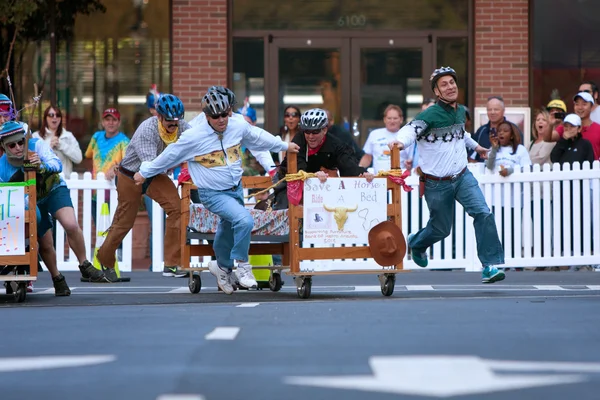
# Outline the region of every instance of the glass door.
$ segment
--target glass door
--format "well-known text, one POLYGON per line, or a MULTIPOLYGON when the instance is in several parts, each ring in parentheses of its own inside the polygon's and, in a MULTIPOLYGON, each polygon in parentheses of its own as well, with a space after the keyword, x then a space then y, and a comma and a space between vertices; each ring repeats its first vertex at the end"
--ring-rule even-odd
POLYGON ((275 38, 269 48, 269 68, 272 78, 268 80, 266 111, 267 130, 275 134, 279 132, 289 135, 295 133, 296 119, 290 117, 284 118, 284 111, 294 111, 288 107, 296 107, 302 112, 314 107, 325 108, 332 112, 337 120, 341 119, 342 114, 348 116, 350 107, 349 94, 349 41, 340 39, 314 38, 297 39, 283 38, 275 38))
POLYGON ((398 105, 403 111, 405 123, 410 120, 420 111, 423 98, 431 96, 431 91, 428 86, 428 78, 430 74, 432 53, 431 47, 426 38, 416 39, 372 38, 374 39, 351 39, 351 46, 351 113, 352 117, 350 129, 358 143, 362 146, 372 130, 383 127, 383 111, 390 104, 398 105))

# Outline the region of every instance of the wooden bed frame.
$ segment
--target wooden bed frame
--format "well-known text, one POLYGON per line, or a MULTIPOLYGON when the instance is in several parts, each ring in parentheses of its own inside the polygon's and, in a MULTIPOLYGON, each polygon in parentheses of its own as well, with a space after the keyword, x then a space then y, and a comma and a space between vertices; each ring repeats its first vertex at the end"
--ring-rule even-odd
POLYGON ((26 297, 26 289, 28 281, 36 281, 38 274, 38 253, 37 230, 36 203, 37 204, 35 179, 36 175, 35 171, 25 171, 25 181, 33 181, 33 184, 24 187, 24 192, 28 197, 28 210, 25 211, 25 233, 29 238, 29 247, 23 255, 0 256, 0 271, 9 266, 14 266, 13 270, 5 275, 0 275, 0 281, 6 285, 6 294, 14 296, 15 302, 23 302, 26 297), (25 272, 27 265, 29 269, 29 273, 25 272))
MULTIPOLYGON (((395 282, 395 274, 403 271, 403 263, 390 267, 383 267, 379 270, 333 271, 305 272, 300 270, 300 261, 307 260, 354 259, 372 258, 369 246, 346 247, 300 248, 300 221, 303 217, 303 205, 294 206, 290 203, 288 211, 289 235, 285 236, 252 236, 253 241, 270 242, 268 243, 251 243, 249 255, 281 254, 283 266, 255 266, 254 269, 269 269, 275 272, 271 274, 270 286, 272 290, 277 286, 277 279, 281 288, 279 272, 285 266, 289 266, 288 275, 294 276, 298 294, 302 298, 308 298, 311 292, 312 276, 317 275, 350 274, 378 274, 383 296, 389 296, 393 293, 395 282)), ((191 184, 186 184, 182 186, 181 203, 181 247, 182 269, 190 272, 189 288, 192 293, 198 293, 201 288, 201 278, 196 272, 209 269, 205 267, 190 267, 190 256, 214 256, 212 246, 207 244, 190 244, 190 239, 211 240, 215 234, 206 234, 191 232, 188 226, 190 210, 190 190, 196 187, 191 184)), ((401 186, 389 180, 388 187, 392 202, 387 207, 388 219, 401 228, 401 186)), ((271 186, 272 182, 270 177, 243 177, 242 181, 244 188, 262 189, 271 186)), ((288 174, 297 173, 297 154, 288 152, 288 174)), ((391 161, 392 169, 399 169, 400 161, 399 149, 395 148, 391 155, 391 161)), ((378 177, 374 179, 389 179, 386 177, 378 177)))

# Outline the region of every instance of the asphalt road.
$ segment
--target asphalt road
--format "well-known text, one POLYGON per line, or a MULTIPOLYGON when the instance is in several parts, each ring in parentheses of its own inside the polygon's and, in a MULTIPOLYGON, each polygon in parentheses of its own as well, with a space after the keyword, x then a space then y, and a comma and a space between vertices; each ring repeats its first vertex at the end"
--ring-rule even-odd
POLYGON ((70 298, 54 298, 46 272, 35 285, 35 292, 23 303, 14 305, 8 297, 0 296, 0 313, 4 322, 0 361, 0 399, 144 399, 159 400, 270 399, 425 399, 429 398, 484 399, 597 399, 600 388, 600 273, 588 272, 509 272, 504 282, 481 286, 479 274, 458 272, 417 272, 398 275, 395 294, 383 298, 375 275, 314 277, 312 297, 299 300, 291 277, 284 277, 286 284, 279 294, 268 291, 237 292, 230 297, 216 291, 213 277, 203 273, 203 290, 198 294, 189 294, 186 279, 166 278, 147 272, 132 273, 132 282, 112 285, 81 284, 74 273, 65 274, 74 292, 70 298))

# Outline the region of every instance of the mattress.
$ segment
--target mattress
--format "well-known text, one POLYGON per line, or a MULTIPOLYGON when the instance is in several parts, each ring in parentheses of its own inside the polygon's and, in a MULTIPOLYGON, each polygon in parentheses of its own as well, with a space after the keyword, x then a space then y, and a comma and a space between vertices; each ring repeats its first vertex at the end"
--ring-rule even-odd
MULTIPOLYGON (((250 212, 254 220, 254 226, 252 231, 252 235, 260 235, 281 236, 289 234, 288 214, 288 210, 280 210, 264 211, 251 209, 250 212)), ((190 216, 188 225, 193 231, 204 233, 216 233, 216 231, 220 218, 199 204, 190 204, 190 216)))

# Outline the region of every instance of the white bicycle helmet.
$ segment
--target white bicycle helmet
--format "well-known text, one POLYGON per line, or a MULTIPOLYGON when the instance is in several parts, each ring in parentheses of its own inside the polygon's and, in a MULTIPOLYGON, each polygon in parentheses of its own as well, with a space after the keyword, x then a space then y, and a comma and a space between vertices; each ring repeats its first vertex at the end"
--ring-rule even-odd
POLYGON ((443 67, 434 70, 430 77, 430 81, 432 90, 436 87, 436 84, 439 78, 449 75, 453 77, 456 83, 457 81, 458 83, 456 72, 453 68, 449 67, 443 67))
POLYGON ((328 122, 327 113, 322 109, 318 108, 314 108, 306 111, 301 116, 299 125, 301 130, 313 130, 322 129, 328 126, 328 122))

